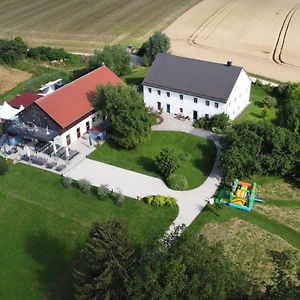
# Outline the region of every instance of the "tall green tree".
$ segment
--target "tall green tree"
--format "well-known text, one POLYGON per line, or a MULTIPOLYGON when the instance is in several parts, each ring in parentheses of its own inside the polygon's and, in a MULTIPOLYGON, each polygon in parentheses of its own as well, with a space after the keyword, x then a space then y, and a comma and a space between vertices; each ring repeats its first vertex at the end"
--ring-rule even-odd
POLYGON ((270 255, 272 259, 275 264, 275 271, 273 277, 273 284, 267 285, 265 293, 263 299, 283 299, 296 300, 300 299, 300 284, 296 282, 290 277, 289 270, 292 268, 291 253, 285 251, 281 252, 275 251, 271 251, 270 255))
POLYGON ((179 157, 175 154, 175 150, 171 148, 166 147, 161 149, 160 153, 155 157, 155 165, 159 172, 166 178, 176 171, 179 167, 180 165, 179 161, 179 157))
POLYGON ((149 38, 147 42, 143 44, 141 52, 143 54, 146 66, 147 65, 151 65, 155 59, 156 55, 160 53, 168 53, 170 49, 170 41, 169 37, 165 34, 158 31, 157 31, 149 38))
POLYGON ((89 70, 93 70, 101 66, 103 63, 111 69, 115 73, 119 76, 122 76, 130 72, 130 65, 131 59, 130 55, 122 46, 118 45, 113 45, 111 46, 106 46, 101 50, 95 50, 94 55, 90 57, 89 62, 89 70))
POLYGON ((172 236, 167 236, 164 240, 153 243, 142 250, 141 257, 136 261, 135 272, 132 279, 128 285, 128 290, 129 294, 132 299, 208 299, 239 299, 246 295, 250 289, 250 285, 247 281, 247 277, 240 271, 234 268, 225 258, 223 248, 219 245, 209 246, 205 238, 202 236, 195 237, 191 235, 183 234, 179 236, 179 230, 172 236))
POLYGON ((95 223, 92 228, 89 235, 89 239, 85 247, 81 252, 81 258, 80 267, 75 270, 73 274, 74 278, 75 294, 75 299, 127 299, 126 285, 132 275, 133 269, 134 259, 133 255, 134 251, 129 239, 126 227, 120 220, 113 219, 105 223, 95 223))
POLYGON ((115 87, 111 85, 99 86, 93 101, 96 109, 101 110, 104 116, 106 116, 109 122, 108 132, 110 133, 110 140, 116 145, 126 149, 133 149, 137 147, 149 138, 151 133, 151 127, 153 120, 153 116, 145 106, 142 96, 134 87, 119 86, 115 87))

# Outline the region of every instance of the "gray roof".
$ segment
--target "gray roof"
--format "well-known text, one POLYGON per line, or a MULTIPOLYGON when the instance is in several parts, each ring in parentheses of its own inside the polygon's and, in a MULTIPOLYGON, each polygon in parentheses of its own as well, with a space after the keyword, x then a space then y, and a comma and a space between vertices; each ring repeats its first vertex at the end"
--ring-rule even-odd
POLYGON ((143 81, 143 85, 145 85, 172 91, 184 94, 188 94, 196 97, 200 97, 223 102, 227 101, 238 77, 242 69, 241 67, 233 66, 228 66, 225 64, 216 63, 205 61, 164 54, 158 54, 147 76, 143 81))

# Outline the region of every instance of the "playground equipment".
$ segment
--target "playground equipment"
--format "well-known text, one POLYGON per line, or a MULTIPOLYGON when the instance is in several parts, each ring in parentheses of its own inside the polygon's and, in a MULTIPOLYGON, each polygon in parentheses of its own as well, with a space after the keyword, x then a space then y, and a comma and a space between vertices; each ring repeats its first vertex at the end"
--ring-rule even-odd
POLYGON ((214 203, 218 205, 227 205, 234 208, 240 209, 246 211, 251 211, 253 206, 254 202, 258 202, 263 203, 264 201, 256 198, 257 194, 257 185, 254 181, 252 184, 235 179, 232 183, 226 183, 219 193, 215 199, 214 203))

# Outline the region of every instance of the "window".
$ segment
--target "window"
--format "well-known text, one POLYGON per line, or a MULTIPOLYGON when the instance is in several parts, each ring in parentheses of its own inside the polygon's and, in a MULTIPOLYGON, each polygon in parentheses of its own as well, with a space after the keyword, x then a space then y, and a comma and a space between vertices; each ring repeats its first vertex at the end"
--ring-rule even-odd
POLYGON ((180 108, 180 113, 183 113, 183 108, 180 108))
POLYGON ((236 96, 234 99, 235 103, 236 101, 236 96))
POLYGON ((167 97, 170 97, 170 92, 167 92, 167 97))
POLYGON ((218 108, 219 107, 219 103, 215 102, 215 108, 218 108))
POLYGON ((184 95, 180 94, 180 99, 183 100, 183 96, 184 95))
POLYGON ((209 107, 210 103, 207 99, 206 104, 207 107, 208 105, 209 107))
POLYGON ((66 137, 67 146, 68 145, 72 144, 71 143, 71 138, 69 133, 66 137))
POLYGON ((148 92, 151 93, 152 91, 152 89, 150 88, 148 88, 148 92))
POLYGON ((159 90, 157 90, 158 95, 161 95, 161 91, 159 90))
POLYGON ((209 114, 205 114, 205 118, 208 119, 209 118, 209 114))
POLYGON ((80 132, 80 128, 79 126, 76 130, 77 136, 77 138, 80 138, 81 134, 80 132))
POLYGON ((92 117, 92 122, 94 123, 96 119, 95 117, 96 116, 92 117))
POLYGON ((197 103, 198 102, 198 98, 194 98, 194 103, 197 103))
POLYGON ((86 131, 89 131, 90 127, 90 122, 88 120, 86 123, 86 131))

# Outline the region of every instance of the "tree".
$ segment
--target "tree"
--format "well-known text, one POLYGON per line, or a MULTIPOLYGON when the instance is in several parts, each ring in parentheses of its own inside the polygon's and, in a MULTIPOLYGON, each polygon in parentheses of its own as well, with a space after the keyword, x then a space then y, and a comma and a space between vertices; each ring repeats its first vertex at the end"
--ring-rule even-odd
POLYGON ((115 73, 119 76, 122 76, 130 72, 130 65, 131 59, 130 55, 122 46, 118 45, 113 45, 111 46, 105 46, 102 51, 96 50, 94 51, 94 55, 90 57, 89 62, 89 70, 93 70, 101 66, 103 63, 111 69, 115 73))
POLYGON ((108 132, 110 133, 110 140, 116 145, 126 149, 133 149, 137 147, 149 138, 151 132, 152 116, 147 107, 146 109, 142 96, 134 87, 127 87, 119 85, 120 86, 114 87, 110 84, 106 86, 100 86, 97 88, 97 92, 93 100, 96 109, 101 110, 104 116, 106 116, 109 122, 108 132))
POLYGON ((281 85, 277 88, 277 92, 280 99, 279 104, 278 102, 277 122, 280 126, 284 127, 300 136, 300 83, 286 83, 281 85))
POLYGON ((2 39, 0 41, 0 62, 3 62, 7 64, 13 64, 18 60, 24 58, 27 54, 27 50, 28 46, 26 44, 20 37, 16 37, 16 38, 8 40, 2 39))
POLYGON ((175 155, 175 150, 171 148, 162 148, 160 152, 155 158, 155 165, 158 170, 165 178, 166 179, 178 169, 180 165, 179 161, 179 157, 175 155))
POLYGON ((89 239, 85 247, 81 252, 81 263, 79 268, 74 270, 74 277, 75 295, 76 299, 127 299, 126 285, 132 275, 134 260, 134 251, 128 236, 127 230, 124 224, 119 220, 113 219, 105 223, 95 223, 92 228, 89 235, 89 239))
POLYGON ((267 95, 263 100, 263 102, 264 106, 270 108, 276 106, 277 102, 276 98, 272 96, 267 95))
POLYGON ((144 54, 144 59, 151 65, 155 59, 156 55, 160 53, 168 53, 170 49, 170 40, 168 36, 163 33, 157 31, 150 37, 146 43, 142 46, 144 54))
POLYGON ((241 177, 248 178, 255 174, 260 175, 279 175, 283 176, 292 174, 294 170, 294 165, 300 151, 299 140, 297 136, 286 129, 279 127, 267 122, 254 123, 249 122, 234 126, 221 140, 222 147, 221 162, 221 167, 226 178, 231 179, 237 177, 241 177))
POLYGON ((287 299, 291 300, 295 299, 300 299, 300 285, 293 280, 289 274, 289 270, 290 270, 292 266, 291 257, 291 253, 285 251, 281 252, 275 251, 271 251, 270 254, 275 265, 275 271, 273 277, 273 284, 267 285, 265 293, 263 299, 287 299))
POLYGON ((212 117, 211 120, 211 127, 221 131, 225 130, 228 126, 230 122, 229 117, 227 114, 223 113, 219 114, 217 114, 212 117))
POLYGON ((198 236, 188 235, 184 231, 180 237, 178 229, 174 234, 168 235, 161 241, 153 242, 142 249, 139 259, 136 260, 135 271, 133 276, 128 285, 128 292, 131 299, 220 299, 239 299, 246 295, 251 285, 247 281, 247 277, 240 271, 234 268, 226 259, 221 245, 209 246, 206 240, 203 236, 198 236))

